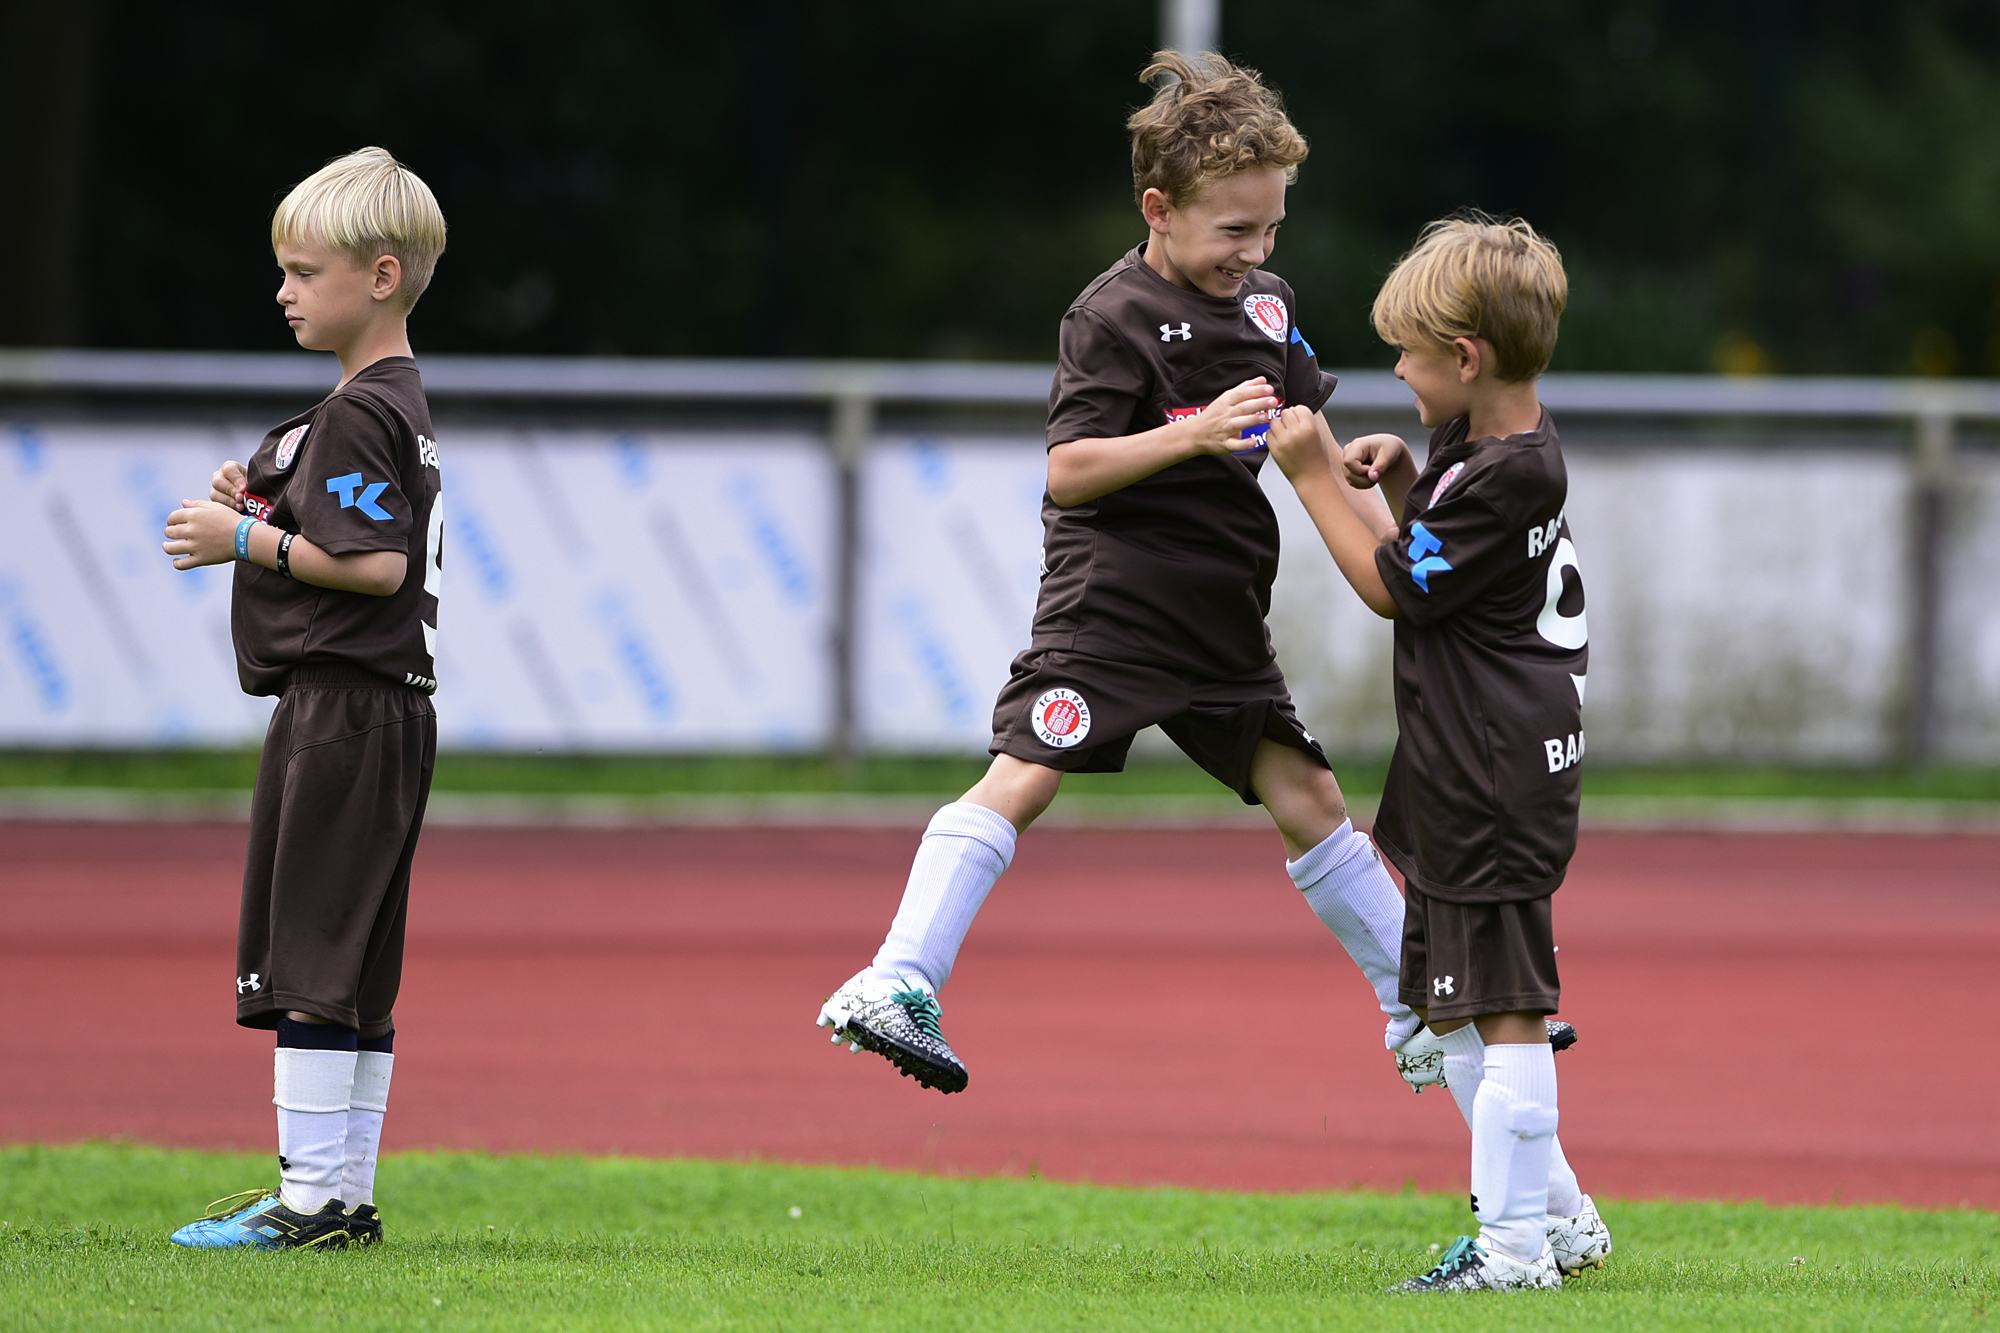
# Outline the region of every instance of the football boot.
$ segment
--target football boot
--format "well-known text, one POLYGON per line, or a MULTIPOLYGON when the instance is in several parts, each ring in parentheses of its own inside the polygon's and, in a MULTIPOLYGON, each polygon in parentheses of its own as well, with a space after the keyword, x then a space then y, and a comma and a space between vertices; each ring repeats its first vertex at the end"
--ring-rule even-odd
POLYGON ((1580 1212, 1573 1218, 1550 1216, 1547 1223, 1548 1243, 1558 1268, 1565 1275, 1571 1275, 1591 1267, 1601 1267, 1613 1248, 1611 1235, 1589 1195, 1584 1195, 1580 1212))
POLYGON ((1415 1293, 1486 1290, 1509 1291, 1560 1288, 1563 1279, 1547 1246, 1540 1258, 1527 1264, 1485 1248, 1477 1238, 1461 1235, 1428 1272, 1388 1288, 1391 1293, 1415 1293))
POLYGON ((350 1238, 349 1221, 343 1203, 331 1199, 316 1213, 306 1214, 291 1210, 273 1190, 260 1189, 243 1192, 214 1202, 205 1217, 179 1229, 170 1238, 173 1243, 193 1248, 332 1249, 345 1247, 350 1238))
POLYGON ((917 1083, 948 1094, 964 1090, 968 1081, 968 1071, 943 1038, 940 1029, 941 1011, 931 985, 919 977, 871 978, 865 969, 839 988, 822 1006, 817 1023, 833 1030, 832 1041, 856 1051, 868 1050, 880 1055, 917 1083))

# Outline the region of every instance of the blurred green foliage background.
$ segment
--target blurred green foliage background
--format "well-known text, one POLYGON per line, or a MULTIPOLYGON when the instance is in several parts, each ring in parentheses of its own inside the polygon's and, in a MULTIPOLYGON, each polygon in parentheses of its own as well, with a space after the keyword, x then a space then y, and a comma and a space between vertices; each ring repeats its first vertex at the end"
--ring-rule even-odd
MULTIPOLYGON (((1158 36, 1155 0, 1016 0, 1008 5, 804 0, 424 3, 353 12, 208 0, 76 0, 59 8, 9 0, 0 9, 0 168, 37 207, 7 210, 0 232, 44 257, 47 272, 0 302, 0 344, 281 349, 266 220, 281 192, 330 156, 370 142, 391 147, 434 185, 453 227, 451 249, 413 322, 420 351, 565 354, 1052 358, 1057 317, 1078 289, 1143 234, 1131 203, 1122 118, 1146 93, 1134 80, 1158 36)), ((1565 250, 1575 294, 1556 369, 2000 375, 2000 2, 1963 0, 1223 0, 1221 46, 1277 83, 1312 144, 1272 266, 1301 293, 1301 325, 1330 364, 1382 364, 1365 316, 1376 283, 1426 219, 1467 205, 1529 217, 1565 250)))

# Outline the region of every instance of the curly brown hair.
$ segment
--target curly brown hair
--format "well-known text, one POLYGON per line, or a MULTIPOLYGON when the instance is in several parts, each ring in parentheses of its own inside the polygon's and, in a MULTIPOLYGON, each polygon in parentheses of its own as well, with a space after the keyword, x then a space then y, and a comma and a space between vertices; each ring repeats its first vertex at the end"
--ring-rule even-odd
POLYGON ((1278 92, 1266 85, 1258 71, 1241 67, 1212 52, 1194 56, 1171 50, 1158 51, 1139 78, 1147 84, 1164 75, 1173 77, 1158 87, 1150 103, 1133 113, 1126 124, 1132 138, 1132 163, 1135 197, 1142 200, 1147 188, 1159 188, 1172 206, 1181 207, 1195 200, 1210 182, 1254 167, 1283 169, 1288 184, 1309 152, 1306 140, 1287 118, 1278 92))

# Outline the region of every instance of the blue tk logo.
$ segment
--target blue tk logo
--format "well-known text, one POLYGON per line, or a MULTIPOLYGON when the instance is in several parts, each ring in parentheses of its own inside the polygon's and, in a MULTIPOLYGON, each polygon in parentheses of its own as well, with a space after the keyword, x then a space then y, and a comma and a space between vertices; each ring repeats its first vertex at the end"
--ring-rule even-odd
POLYGON ((1411 573, 1420 590, 1428 594, 1428 578, 1433 573, 1449 571, 1454 567, 1435 553, 1441 551, 1442 544, 1421 521, 1412 525, 1409 549, 1413 562, 1411 573))
POLYGON ((377 499, 387 487, 387 482, 365 483, 362 474, 357 472, 326 480, 326 492, 339 494, 341 509, 359 508, 363 514, 376 521, 391 519, 391 514, 377 503, 377 499))

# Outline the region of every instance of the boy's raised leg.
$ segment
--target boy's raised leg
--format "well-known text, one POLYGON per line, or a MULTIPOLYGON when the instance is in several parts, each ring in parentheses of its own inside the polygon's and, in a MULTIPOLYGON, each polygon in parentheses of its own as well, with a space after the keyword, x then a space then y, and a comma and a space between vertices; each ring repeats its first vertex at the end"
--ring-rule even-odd
POLYGON ((936 992, 948 978, 966 933, 991 888, 1011 862, 1016 836, 1052 801, 1062 777, 1058 771, 1001 754, 978 785, 934 815, 918 848, 898 911, 873 962, 837 990, 820 1009, 819 1025, 833 1029, 833 1041, 880 1054, 917 1082, 947 1093, 963 1090, 969 1077, 963 1064, 942 1037, 936 992))
POLYGON ((1297 749, 1266 739, 1260 743, 1252 765, 1252 786, 1276 822, 1288 852, 1287 871, 1317 917, 1333 932, 1376 994, 1388 1022, 1384 1042, 1393 1051, 1421 1028, 1421 1021, 1399 997, 1403 902, 1369 838, 1352 828, 1335 777, 1314 758, 1297 749))

